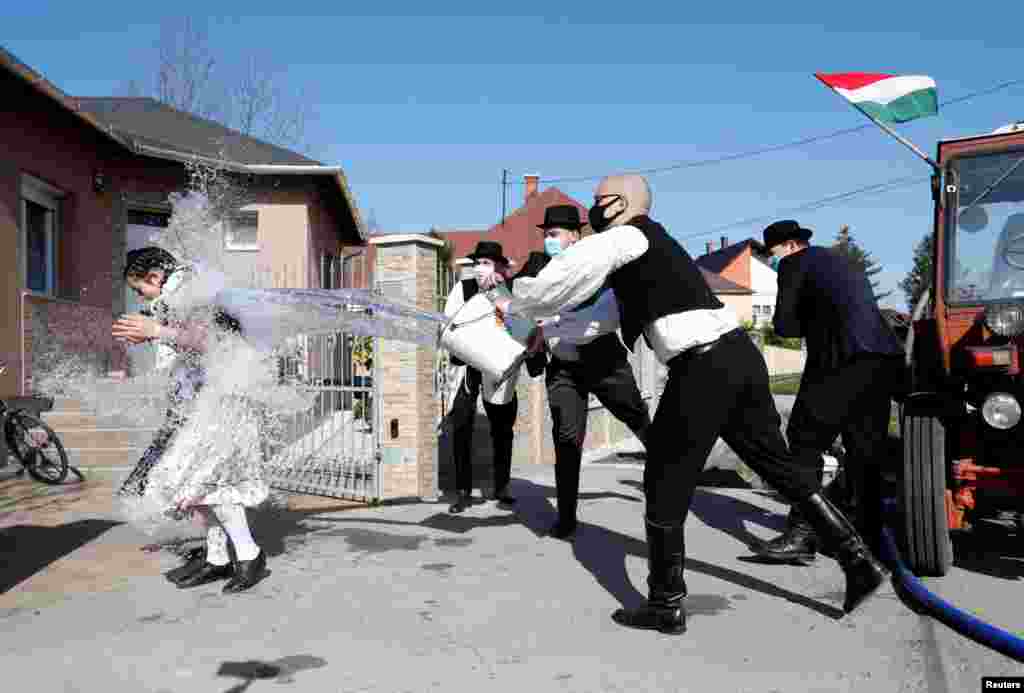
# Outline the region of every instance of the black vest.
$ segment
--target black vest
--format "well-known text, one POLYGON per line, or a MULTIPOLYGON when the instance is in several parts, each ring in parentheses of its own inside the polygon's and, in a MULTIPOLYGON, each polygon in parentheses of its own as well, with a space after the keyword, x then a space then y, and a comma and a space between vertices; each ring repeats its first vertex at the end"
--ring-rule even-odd
POLYGON ((667 315, 695 310, 724 308, 724 304, 713 294, 699 268, 679 242, 672 238, 662 226, 644 214, 631 219, 628 223, 642 232, 649 243, 649 249, 638 258, 624 265, 610 275, 609 281, 619 301, 623 342, 631 350, 643 329, 656 320, 667 315))

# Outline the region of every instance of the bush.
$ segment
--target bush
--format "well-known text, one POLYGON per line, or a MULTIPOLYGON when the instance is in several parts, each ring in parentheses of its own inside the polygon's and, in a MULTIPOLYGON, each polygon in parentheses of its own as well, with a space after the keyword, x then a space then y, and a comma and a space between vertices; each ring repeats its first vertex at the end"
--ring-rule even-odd
POLYGON ((802 349, 802 340, 799 338, 784 338, 777 335, 771 323, 766 323, 759 329, 765 345, 797 350, 802 349))

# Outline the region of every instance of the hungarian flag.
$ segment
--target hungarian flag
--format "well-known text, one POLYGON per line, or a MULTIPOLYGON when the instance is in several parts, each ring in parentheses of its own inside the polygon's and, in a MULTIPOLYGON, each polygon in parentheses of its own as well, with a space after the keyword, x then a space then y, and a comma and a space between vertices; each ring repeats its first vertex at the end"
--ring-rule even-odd
POLYGON ((893 123, 901 123, 927 116, 936 115, 938 110, 935 81, 928 76, 909 76, 863 73, 835 73, 831 74, 815 73, 816 77, 848 100, 856 107, 877 120, 893 123))

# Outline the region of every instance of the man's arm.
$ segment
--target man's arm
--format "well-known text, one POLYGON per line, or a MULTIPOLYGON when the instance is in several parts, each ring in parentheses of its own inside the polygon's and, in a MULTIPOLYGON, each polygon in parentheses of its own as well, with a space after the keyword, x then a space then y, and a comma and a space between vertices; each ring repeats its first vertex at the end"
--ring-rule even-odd
MULTIPOLYGON (((444 311, 445 317, 452 318, 465 303, 463 289, 461 280, 456 282, 447 296, 444 311)), ((450 358, 450 363, 455 366, 462 366, 467 365, 453 354, 449 354, 450 358)))
POLYGON ((773 320, 774 331, 778 336, 790 338, 803 337, 803 327, 798 314, 799 303, 804 274, 797 257, 791 256, 783 259, 779 266, 777 279, 778 283, 777 300, 773 320))
POLYGON ((504 310, 533 319, 562 313, 576 307, 598 291, 611 273, 644 254, 650 245, 640 229, 627 225, 614 228, 579 241, 551 260, 535 278, 521 278, 516 282, 514 296, 504 310))

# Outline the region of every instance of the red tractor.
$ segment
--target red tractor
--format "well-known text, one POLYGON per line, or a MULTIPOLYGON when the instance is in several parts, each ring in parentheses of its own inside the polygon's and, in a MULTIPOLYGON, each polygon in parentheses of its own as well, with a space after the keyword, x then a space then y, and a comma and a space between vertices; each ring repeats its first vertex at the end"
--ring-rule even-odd
POLYGON ((981 519, 1024 510, 1024 426, 1021 422, 1024 389, 1024 123, 1016 123, 989 134, 938 142, 938 172, 933 176, 934 246, 932 284, 915 308, 906 346, 910 391, 902 403, 902 435, 904 450, 904 510, 907 562, 917 575, 944 576, 954 559, 951 532, 967 531, 981 519))

